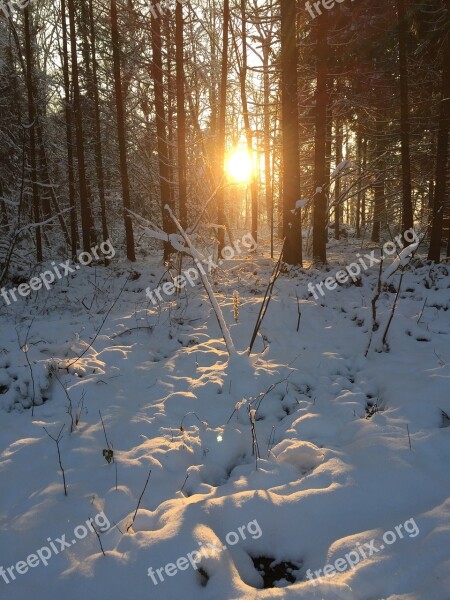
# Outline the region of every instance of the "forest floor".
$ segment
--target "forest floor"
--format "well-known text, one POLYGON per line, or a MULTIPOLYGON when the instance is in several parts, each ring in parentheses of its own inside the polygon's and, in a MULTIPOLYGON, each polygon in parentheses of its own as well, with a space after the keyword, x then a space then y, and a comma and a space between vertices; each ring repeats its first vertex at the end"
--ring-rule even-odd
POLYGON ((308 294, 308 283, 316 284, 357 258, 361 242, 345 240, 331 248, 328 270, 294 269, 280 275, 250 360, 245 354, 275 261, 259 253, 227 261, 210 277, 239 355, 230 361, 213 311, 201 283, 155 309, 145 296, 145 287, 157 287, 164 270, 155 259, 140 258, 131 270, 118 260, 107 267, 84 268, 34 296, 0 308, 0 432, 0 597, 5 600, 154 599, 219 600, 279 598, 373 600, 450 600, 450 279, 448 266, 429 266, 418 256, 406 271, 385 346, 381 342, 399 286, 399 271, 384 284, 377 306, 378 327, 366 357, 372 326, 371 299, 377 284, 378 268, 364 270, 357 282, 340 285, 316 299, 308 294), (65 498, 56 445, 42 427, 55 437, 65 424, 59 449, 68 489, 65 498), (95 517, 97 534, 86 526, 87 519, 95 517), (150 479, 132 520, 151 469, 150 479))

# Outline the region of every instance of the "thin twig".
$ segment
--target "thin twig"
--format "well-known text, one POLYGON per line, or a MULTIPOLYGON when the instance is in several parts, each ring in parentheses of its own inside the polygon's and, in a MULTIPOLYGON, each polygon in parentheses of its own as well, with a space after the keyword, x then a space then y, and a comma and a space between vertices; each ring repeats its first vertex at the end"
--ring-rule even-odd
POLYGON ((100 537, 99 533, 97 531, 93 522, 93 520, 91 517, 90 522, 95 533, 99 542, 100 547, 102 552, 104 556, 106 556, 100 537))
MULTIPOLYGON (((103 420, 100 409, 99 412, 99 414, 101 421, 104 433, 106 443, 109 450, 113 449, 112 448, 112 446, 109 441, 107 437, 105 426, 103 420)), ((114 458, 113 459, 114 461, 114 458)))
POLYGON ((150 468, 149 472, 145 485, 138 502, 134 515, 130 524, 127 528, 127 533, 129 530, 132 526, 134 522, 143 496, 147 487, 150 477, 151 473, 151 469, 150 468))
POLYGON ((189 477, 189 473, 187 473, 184 481, 182 486, 180 490, 181 493, 183 493, 183 491, 189 477))
POLYGON ((296 291, 297 301, 298 318, 297 325, 297 333, 299 332, 300 326, 301 316, 300 304, 300 300, 296 291))
POLYGON ((382 342, 383 347, 386 347, 386 341, 388 332, 395 313, 397 306, 399 296, 403 279, 404 275, 404 270, 401 275, 399 283, 397 292, 392 308, 388 322, 385 331, 383 335, 382 342))
POLYGON ((263 321, 269 305, 272 296, 273 290, 275 283, 279 276, 281 272, 281 268, 282 260, 286 238, 284 238, 283 245, 280 254, 279 258, 275 266, 268 284, 265 294, 258 316, 254 329, 250 343, 248 351, 248 355, 250 355, 259 330, 263 321))
POLYGON ((421 311, 419 317, 417 321, 417 323, 418 325, 422 317, 426 306, 427 300, 428 298, 426 297, 421 311))

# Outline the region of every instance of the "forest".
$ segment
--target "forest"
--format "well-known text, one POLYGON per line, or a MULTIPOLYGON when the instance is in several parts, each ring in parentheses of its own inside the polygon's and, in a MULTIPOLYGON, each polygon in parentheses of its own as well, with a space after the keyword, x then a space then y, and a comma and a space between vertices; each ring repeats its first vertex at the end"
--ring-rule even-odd
POLYGON ((450 163, 450 0, 0 0, 0 596, 6 600, 95 598, 241 600, 269 599, 342 600, 450 600, 450 439, 450 163))

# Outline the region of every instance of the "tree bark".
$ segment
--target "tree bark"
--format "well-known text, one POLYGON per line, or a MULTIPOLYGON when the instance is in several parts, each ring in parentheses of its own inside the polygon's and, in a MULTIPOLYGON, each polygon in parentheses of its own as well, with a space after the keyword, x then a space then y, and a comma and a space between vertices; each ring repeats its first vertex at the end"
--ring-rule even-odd
POLYGON ((299 138, 298 93, 297 70, 298 59, 296 27, 296 3, 292 0, 280 0, 281 4, 281 88, 282 126, 282 195, 283 217, 283 235, 285 240, 283 260, 288 264, 295 265, 302 265, 301 209, 296 209, 296 203, 300 196, 300 171, 299 138), (294 215, 292 211, 297 211, 294 215))
POLYGON ((136 261, 133 231, 131 218, 128 211, 131 207, 130 192, 126 147, 125 116, 124 100, 122 90, 121 67, 121 53, 116 0, 111 0, 111 24, 113 59, 113 65, 117 122, 120 166, 123 201, 127 256, 130 261, 136 261))
POLYGON ((325 11, 318 19, 316 40, 317 64, 317 75, 315 113, 315 143, 314 176, 315 193, 313 204, 313 258, 316 263, 326 263, 327 223, 326 224, 327 201, 323 187, 326 181, 326 142, 327 108, 328 95, 327 90, 327 72, 328 50, 327 40, 328 28, 328 15, 325 11))
MULTIPOLYGON (((152 54, 153 58, 152 71, 154 86, 157 140, 160 191, 163 229, 167 233, 174 233, 173 223, 164 207, 171 204, 167 143, 166 120, 164 104, 163 72, 162 61, 162 48, 161 25, 160 17, 152 14, 151 19, 152 43, 152 54)), ((171 244, 165 241, 164 246, 164 261, 168 260, 171 252, 171 244)))
MULTIPOLYGON (((25 41, 26 77, 29 128, 30 150, 31 179, 32 191, 32 199, 33 219, 35 223, 39 223, 41 214, 39 202, 39 194, 37 182, 36 138, 37 121, 34 94, 33 93, 33 56, 31 44, 30 11, 30 6, 27 6, 24 11, 25 41)), ((35 227, 36 253, 36 258, 37 262, 42 262, 43 258, 42 245, 42 236, 41 227, 35 227)))
MULTIPOLYGON (((226 116, 227 94, 228 64, 228 42, 229 30, 230 8, 229 0, 224 0, 223 24, 222 51, 221 80, 219 98, 219 115, 217 131, 217 162, 220 179, 223 179, 224 173, 225 147, 226 141, 226 116)), ((218 223, 219 227, 218 234, 218 250, 219 256, 225 245, 225 233, 224 229, 225 223, 224 200, 224 190, 223 181, 217 193, 217 197, 218 223)))
POLYGON ((187 163, 186 154, 186 121, 185 98, 185 84, 184 61, 184 29, 183 8, 182 4, 178 2, 175 10, 176 24, 175 43, 176 41, 176 81, 177 103, 177 139, 178 161, 178 199, 180 222, 183 229, 187 228, 187 184, 186 167, 187 163))
MULTIPOLYGON (((340 217, 341 213, 339 201, 341 192, 341 179, 339 174, 335 181, 335 220, 334 225, 335 239, 338 240, 340 239, 340 217)), ((342 124, 339 118, 336 122, 336 167, 342 162, 343 154, 343 141, 342 124)))
POLYGON ((247 64, 247 30, 246 7, 246 0, 241 0, 242 41, 242 66, 240 74, 240 86, 244 125, 246 134, 247 148, 248 153, 252 160, 252 169, 250 185, 251 205, 251 229, 253 238, 257 241, 258 231, 258 191, 256 177, 254 170, 255 167, 253 159, 253 136, 250 124, 246 86, 248 65, 247 64))
MULTIPOLYGON (((410 149, 410 127, 409 104, 408 77, 407 52, 407 30, 406 13, 404 0, 397 0, 398 31, 399 53, 400 83, 401 135, 402 182, 402 233, 413 227, 414 223, 413 216, 412 197, 411 174, 410 149)), ((410 243, 405 240, 406 245, 410 243)))
POLYGON ((107 222, 104 175, 100 112, 99 90, 98 77, 98 68, 96 54, 96 40, 93 1, 89 0, 89 27, 90 41, 92 60, 92 81, 91 92, 94 105, 94 134, 95 140, 94 149, 98 190, 101 213, 102 229, 103 240, 106 241, 109 237, 107 222))
POLYGON ((76 133, 76 139, 80 205, 82 232, 82 243, 84 252, 89 252, 91 248, 91 235, 90 237, 91 219, 86 178, 83 124, 80 93, 78 67, 76 30, 75 29, 75 13, 74 0, 68 0, 71 51, 72 71, 73 99, 73 103, 76 133))
MULTIPOLYGON (((435 262, 440 262, 444 215, 446 202, 448 157, 449 130, 450 118, 450 62, 449 58, 450 50, 450 35, 447 31, 447 37, 443 51, 442 81, 441 88, 441 99, 437 147, 436 166, 436 182, 434 192, 433 215, 430 245, 428 255, 428 259, 435 262)), ((449 231, 448 252, 450 254, 450 229, 449 231)))

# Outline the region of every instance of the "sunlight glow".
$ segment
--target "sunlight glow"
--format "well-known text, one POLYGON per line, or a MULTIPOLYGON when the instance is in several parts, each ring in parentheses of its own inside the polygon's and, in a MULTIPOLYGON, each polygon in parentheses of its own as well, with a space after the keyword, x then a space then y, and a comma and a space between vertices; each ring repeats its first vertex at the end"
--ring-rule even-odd
POLYGON ((246 183, 251 180, 253 171, 252 160, 248 152, 244 150, 236 150, 229 154, 226 161, 225 170, 228 177, 238 183, 246 183))

